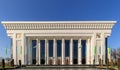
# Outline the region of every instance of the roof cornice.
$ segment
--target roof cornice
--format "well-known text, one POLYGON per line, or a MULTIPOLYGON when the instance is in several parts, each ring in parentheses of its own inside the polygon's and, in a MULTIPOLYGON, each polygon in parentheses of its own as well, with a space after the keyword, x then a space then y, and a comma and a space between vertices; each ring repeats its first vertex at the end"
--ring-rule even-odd
POLYGON ((94 30, 92 29, 97 30, 111 30, 113 26, 116 22, 117 21, 53 21, 55 22, 51 21, 43 21, 45 22, 41 21, 10 21, 12 22, 8 21, 4 21, 2 22, 4 27, 6 28, 4 29, 11 30, 68 30, 69 28, 69 30, 73 29, 80 30, 94 30))
POLYGON ((116 23, 118 21, 3 21, 1 22, 2 24, 7 23, 116 23))

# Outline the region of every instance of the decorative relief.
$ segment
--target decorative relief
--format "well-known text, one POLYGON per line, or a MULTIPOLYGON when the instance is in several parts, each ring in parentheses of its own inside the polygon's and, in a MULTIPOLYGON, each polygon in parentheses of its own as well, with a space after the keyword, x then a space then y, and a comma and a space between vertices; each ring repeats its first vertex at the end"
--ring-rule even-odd
POLYGON ((97 33, 96 36, 97 38, 101 38, 101 34, 99 33, 97 33))
POLYGON ((16 38, 18 39, 21 38, 21 33, 17 33, 19 34, 16 34, 16 38))
POLYGON ((3 24, 7 30, 38 30, 47 29, 45 30, 50 29, 57 29, 55 30, 60 29, 89 29, 87 30, 92 29, 111 29, 114 24, 109 23, 111 24, 107 23, 103 24, 104 23, 100 24, 94 24, 96 23, 91 24, 93 23, 87 24, 89 23, 82 23, 84 24, 80 23, 81 24, 77 23, 71 24, 67 23, 69 24, 65 24, 61 23, 63 24, 59 23, 54 24, 56 23, 52 24, 52 23, 47 24, 49 23, 45 24, 44 22, 44 24, 40 23, 39 25, 39 23, 35 23, 31 24, 32 23, 28 24, 30 23, 21 23, 11 24, 13 23, 9 24, 4 24, 6 23, 3 24))

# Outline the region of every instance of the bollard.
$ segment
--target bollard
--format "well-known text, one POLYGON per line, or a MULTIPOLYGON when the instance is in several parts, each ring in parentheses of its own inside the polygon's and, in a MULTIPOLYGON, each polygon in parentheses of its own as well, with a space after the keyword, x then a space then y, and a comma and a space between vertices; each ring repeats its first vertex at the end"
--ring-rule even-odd
POLYGON ((19 60, 19 67, 21 67, 21 60, 19 60))
POLYGON ((2 60, 2 69, 4 70, 5 68, 5 62, 3 58, 2 60))

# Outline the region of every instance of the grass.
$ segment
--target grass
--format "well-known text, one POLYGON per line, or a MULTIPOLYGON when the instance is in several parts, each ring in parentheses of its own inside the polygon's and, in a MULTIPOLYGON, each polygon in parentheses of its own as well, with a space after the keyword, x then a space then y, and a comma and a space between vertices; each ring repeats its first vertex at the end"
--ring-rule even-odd
MULTIPOLYGON (((5 66, 5 68, 14 68, 16 67, 9 66, 5 66)), ((0 66, 0 70, 2 67, 3 66, 0 66)))
POLYGON ((97 68, 109 68, 116 69, 117 70, 118 68, 118 66, 107 66, 109 67, 105 66, 97 66, 97 68))

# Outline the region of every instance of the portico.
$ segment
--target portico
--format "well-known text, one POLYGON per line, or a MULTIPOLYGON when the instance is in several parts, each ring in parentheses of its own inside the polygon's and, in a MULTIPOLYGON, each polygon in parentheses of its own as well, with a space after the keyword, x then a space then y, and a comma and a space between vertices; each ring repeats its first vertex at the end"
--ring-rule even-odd
MULTIPOLYGON (((27 44, 31 43, 31 46, 33 47, 29 47, 29 46, 26 48, 31 49, 33 50, 31 51, 32 50, 28 50, 29 57, 26 60, 29 58, 31 58, 31 63, 29 63, 30 65, 35 63, 34 62, 35 59, 36 61, 35 65, 36 64, 43 64, 47 65, 51 64, 56 65, 60 64, 60 65, 81 64, 85 64, 83 63, 82 62, 82 61, 86 61, 85 65, 86 64, 90 64, 89 62, 91 61, 88 59, 92 58, 89 56, 90 51, 88 50, 92 49, 87 47, 87 46, 90 46, 91 41, 89 41, 90 37, 89 36, 87 37, 82 37, 84 38, 77 36, 76 37, 70 36, 72 37, 68 36, 67 37, 65 36, 60 36, 54 37, 56 36, 52 37, 46 36, 40 37, 34 36, 36 37, 26 37, 27 40, 25 41, 29 42, 25 44, 27 44), (82 60, 82 47, 81 41, 85 42, 85 46, 83 46, 84 47, 86 47, 85 53, 84 53, 85 55, 83 56, 88 56, 86 60, 86 58, 82 60), (35 46, 37 47, 34 47, 35 46), (33 55, 35 56, 32 56, 33 55)), ((27 63, 30 61, 26 62, 27 63)))
POLYGON ((14 61, 15 64, 18 65, 18 61, 21 60, 23 65, 65 65, 69 65, 78 64, 76 65, 85 64, 89 64, 87 65, 93 64, 93 60, 95 60, 95 64, 99 64, 99 59, 103 60, 103 64, 106 64, 107 54, 107 39, 110 35, 111 34, 111 30, 116 21, 43 21, 45 22, 37 21, 3 21, 2 23, 7 31, 8 36, 11 38, 12 45, 12 53, 14 61))

